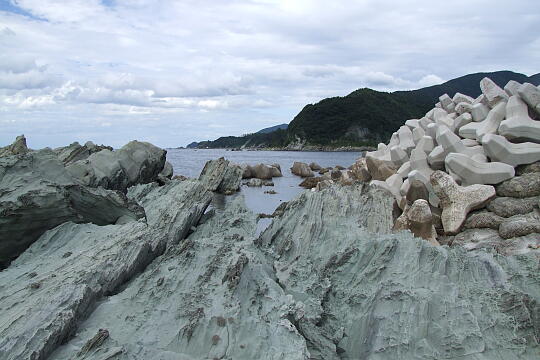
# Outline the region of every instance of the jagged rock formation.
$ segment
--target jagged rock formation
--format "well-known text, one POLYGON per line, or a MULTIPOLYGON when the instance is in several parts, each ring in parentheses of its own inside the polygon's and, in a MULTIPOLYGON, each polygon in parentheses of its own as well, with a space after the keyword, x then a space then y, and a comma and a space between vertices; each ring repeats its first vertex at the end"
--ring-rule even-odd
POLYGON ((69 145, 69 146, 53 149, 59 159, 66 165, 70 164, 77 161, 86 159, 92 154, 107 149, 105 150, 113 151, 113 147, 101 145, 95 145, 93 142, 89 141, 81 146, 77 141, 69 145))
POLYGON ((12 155, 16 155, 23 154, 27 153, 29 150, 26 144, 26 139, 24 135, 21 135, 16 137, 16 139, 12 144, 5 147, 0 148, 0 157, 12 155))
POLYGON ((120 225, 99 226, 94 224, 78 224, 67 222, 47 232, 5 270, 0 273, 0 358, 8 360, 15 359, 45 359, 61 344, 74 335, 78 323, 89 315, 98 302, 105 297, 120 291, 122 285, 142 270, 165 250, 166 246, 178 243, 199 220, 210 201, 210 195, 198 180, 174 181, 164 187, 158 187, 154 184, 142 185, 130 191, 130 196, 145 208, 146 218, 120 225))
POLYGON ((132 141, 116 151, 105 149, 92 154, 85 159, 77 161, 67 165, 66 168, 69 174, 83 184, 94 188, 99 186, 108 189, 126 192, 128 187, 138 184, 151 182, 157 179, 165 164, 166 151, 146 142, 132 141))
POLYGON ((137 205, 132 203, 121 193, 100 188, 94 189, 80 185, 68 174, 60 160, 49 150, 42 150, 14 156, 0 157, 0 268, 7 266, 9 262, 20 254, 45 231, 68 221, 79 223, 90 222, 100 225, 113 224, 120 218, 125 217, 136 219, 144 216, 144 211, 137 205))
POLYGON ((231 194, 235 192, 239 189, 242 177, 243 170, 240 166, 233 164, 222 157, 216 160, 212 160, 207 162, 200 175, 199 180, 204 183, 208 190, 226 194, 231 194))
POLYGON ((407 232, 391 233, 395 218, 394 197, 383 189, 364 183, 343 186, 329 182, 319 191, 305 193, 276 210, 272 224, 256 239, 256 216, 245 208, 242 196, 226 203, 224 210, 215 209, 202 216, 212 197, 207 187, 223 177, 217 175, 196 180, 172 180, 163 186, 154 183, 130 187, 126 196, 143 207, 147 218, 103 226, 67 222, 43 234, 29 249, 0 274, 0 359, 25 359, 256 359, 416 359, 460 358, 473 360, 499 358, 535 359, 540 325, 537 318, 540 293, 536 256, 531 253, 509 258, 481 251, 469 252, 462 248, 435 247, 407 232))

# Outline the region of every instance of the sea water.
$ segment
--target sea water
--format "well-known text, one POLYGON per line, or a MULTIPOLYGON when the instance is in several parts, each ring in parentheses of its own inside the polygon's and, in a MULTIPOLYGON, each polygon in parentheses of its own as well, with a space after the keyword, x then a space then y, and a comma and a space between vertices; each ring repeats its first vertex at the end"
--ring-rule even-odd
MULTIPOLYGON (((252 187, 242 185, 239 193, 230 197, 216 195, 213 201, 213 207, 218 209, 224 206, 227 199, 242 194, 245 199, 247 207, 256 213, 271 214, 282 202, 291 200, 303 191, 309 191, 299 186, 303 179, 292 174, 290 169, 295 161, 307 163, 315 162, 322 167, 332 167, 340 165, 346 168, 353 164, 362 154, 358 152, 309 152, 287 151, 231 151, 223 149, 167 149, 167 159, 173 166, 175 175, 183 175, 189 177, 198 177, 206 162, 215 159, 222 157, 234 163, 255 165, 261 163, 270 165, 276 163, 280 165, 283 177, 273 178, 274 186, 252 187), (270 190, 274 190, 277 194, 265 194, 270 190)), ((259 233, 270 223, 271 219, 260 219, 258 229, 259 233)))

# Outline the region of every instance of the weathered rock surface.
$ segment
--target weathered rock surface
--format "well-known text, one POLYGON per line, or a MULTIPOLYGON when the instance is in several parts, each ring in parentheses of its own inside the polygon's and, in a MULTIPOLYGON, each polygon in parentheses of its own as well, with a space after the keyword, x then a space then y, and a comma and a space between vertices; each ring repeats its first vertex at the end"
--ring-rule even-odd
POLYGON ((323 177, 309 177, 311 178, 306 178, 298 185, 307 189, 315 188, 320 181, 323 181, 327 178, 323 177))
POLYGON ((210 199, 205 183, 195 180, 173 181, 159 188, 155 183, 130 188, 127 196, 143 205, 148 219, 121 225, 96 226, 66 223, 44 234, 35 244, 0 275, 0 353, 1 359, 184 359, 314 359, 461 358, 469 360, 505 358, 532 359, 536 357, 540 287, 536 256, 531 253, 509 258, 483 252, 467 252, 462 248, 434 247, 408 233, 391 234, 394 217, 393 197, 383 190, 364 183, 345 187, 334 184, 319 192, 306 192, 283 206, 268 229, 255 240, 256 216, 246 209, 241 196, 199 220, 210 199))
POLYGON ((536 358, 538 320, 536 316, 540 284, 536 268, 539 261, 533 253, 510 258, 481 252, 468 253, 461 247, 450 248, 435 247, 406 233, 390 235, 372 234, 369 230, 388 230, 392 222, 391 197, 364 187, 336 189, 335 185, 322 192, 305 194, 289 203, 283 216, 277 219, 260 237, 261 243, 274 255, 277 280, 297 305, 290 307, 289 318, 298 332, 305 338, 311 359, 411 359, 462 358, 466 359, 521 358, 536 358), (381 204, 376 211, 369 205, 375 202, 381 204))
POLYGON ((394 225, 394 230, 409 230, 417 237, 427 240, 434 245, 439 245, 436 239, 437 235, 435 228, 433 224, 433 219, 430 207, 428 201, 423 199, 418 199, 410 206, 405 209, 403 213, 394 225))
POLYGON ((390 161, 381 160, 377 158, 370 156, 366 156, 366 164, 370 174, 373 180, 377 180, 384 181, 389 177, 393 175, 398 171, 398 167, 390 161))
POLYGON ((498 197, 490 201, 487 205, 487 209, 498 215, 502 217, 510 217, 516 215, 525 214, 531 212, 536 208, 538 208, 539 197, 523 198, 502 197, 498 197))
POLYGON ((323 168, 320 165, 314 162, 311 162, 309 165, 310 169, 313 171, 319 171, 323 168))
POLYGON ((313 177, 314 175, 312 171, 308 165, 304 163, 300 162, 294 162, 292 167, 291 168, 291 172, 295 175, 302 177, 313 177))
POLYGON ((282 175, 281 171, 280 166, 276 164, 274 165, 266 165, 261 163, 256 165, 243 165, 243 173, 242 178, 246 179, 247 178, 256 178, 264 180, 269 180, 275 177, 281 177, 282 175))
MULTIPOLYGON (((483 212, 474 213, 469 215, 466 220, 463 227, 466 229, 485 228, 493 229, 494 230, 498 230, 499 226, 505 219, 496 213, 483 211, 483 212)), ((489 204, 487 209, 490 209, 489 204)))
POLYGON ((211 160, 206 163, 199 177, 199 180, 204 183, 208 190, 218 192, 224 194, 231 194, 235 192, 239 189, 242 178, 243 171, 241 167, 231 163, 222 157, 216 160, 211 160))
POLYGON ((26 139, 24 135, 19 135, 21 136, 17 136, 15 140, 12 144, 5 147, 0 148, 0 157, 13 155, 26 154, 29 150, 26 144, 26 139))
POLYGON ((61 161, 66 165, 70 164, 77 161, 86 159, 92 154, 107 149, 105 150, 113 151, 112 147, 101 145, 97 145, 90 141, 81 146, 77 141, 69 145, 69 146, 53 149, 54 152, 61 161))
POLYGON ((261 179, 255 178, 251 178, 247 183, 246 185, 250 187, 259 187, 263 186, 263 181, 261 179))
POLYGON ((132 203, 121 193, 100 188, 96 189, 89 188, 79 185, 66 171, 63 165, 51 150, 33 151, 23 155, 1 157, 0 163, 0 268, 6 267, 9 262, 20 254, 42 234, 46 231, 68 221, 79 223, 90 222, 100 225, 113 224, 121 217, 136 219, 145 215, 138 205, 132 203))
POLYGON ((351 169, 353 175, 356 180, 367 182, 371 180, 371 173, 370 175, 367 165, 365 156, 360 158, 359 159, 358 158, 352 166, 351 169))
POLYGON ((444 229, 447 234, 454 234, 458 233, 468 213, 472 210, 483 207, 489 200, 495 196, 495 189, 489 185, 481 185, 477 184, 465 187, 458 186, 451 176, 441 171, 435 171, 431 176, 431 183, 436 194, 440 200, 440 204, 442 208, 442 212, 441 219, 444 229))
POLYGON ((527 173, 540 173, 540 162, 535 162, 535 163, 524 165, 518 166, 516 169, 516 175, 520 176, 527 173))
POLYGON ((128 187, 138 184, 142 184, 151 182, 157 179, 165 164, 166 151, 159 148, 149 143, 136 141, 132 141, 116 151, 104 150, 91 154, 87 159, 74 162, 66 167, 67 171, 76 179, 85 186, 96 187, 100 186, 107 189, 118 190, 125 192, 128 187))
MULTIPOLYGON (((74 335, 78 325, 103 298, 120 291, 122 285, 144 269, 154 258, 163 253, 166 246, 177 244, 198 221, 210 201, 210 195, 200 182, 194 180, 174 181, 162 187, 153 184, 143 185, 130 189, 130 196, 144 207, 147 219, 120 225, 99 226, 92 224, 78 224, 67 222, 47 232, 8 268, 0 273, 0 358, 8 360, 17 359, 45 359, 61 344, 74 335)), ((119 335, 112 333, 106 344, 119 335)), ((92 352, 85 358, 92 358, 96 352, 92 352)), ((71 354, 70 358, 75 358, 75 354, 71 354)), ((95 328, 91 337, 97 332, 95 328)))
POLYGON ((536 196, 540 195, 540 173, 532 172, 534 173, 526 173, 521 176, 517 176, 504 182, 500 184, 496 187, 497 192, 497 196, 522 198, 536 196))
POLYGON ((499 230, 499 234, 502 238, 506 239, 518 237, 536 233, 538 236, 539 241, 540 239, 540 220, 538 217, 530 216, 518 215, 506 220, 500 225, 499 230))

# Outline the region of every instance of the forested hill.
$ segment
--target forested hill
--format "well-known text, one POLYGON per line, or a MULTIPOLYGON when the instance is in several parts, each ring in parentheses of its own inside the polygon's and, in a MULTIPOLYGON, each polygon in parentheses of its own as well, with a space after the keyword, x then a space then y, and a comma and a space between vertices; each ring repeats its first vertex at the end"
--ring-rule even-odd
POLYGON ((230 136, 211 141, 196 143, 196 147, 223 148, 256 147, 284 147, 293 143, 303 143, 307 145, 338 147, 343 146, 355 146, 374 145, 379 142, 386 142, 393 133, 408 119, 421 117, 437 103, 440 96, 446 93, 452 96, 457 92, 475 97, 481 94, 479 86, 480 80, 487 76, 503 88, 508 81, 529 82, 536 85, 540 85, 540 74, 529 76, 509 71, 499 71, 497 72, 469 74, 446 82, 442 84, 409 91, 381 92, 367 88, 359 89, 346 96, 327 98, 315 104, 306 105, 284 130, 284 125, 278 125, 278 130, 260 132, 239 137, 230 136))
POLYGON ((363 144, 374 144, 381 141, 385 142, 407 119, 421 117, 437 103, 440 96, 447 92, 451 97, 457 92, 476 97, 481 93, 479 86, 480 80, 487 76, 502 87, 509 81, 528 82, 540 85, 540 73, 529 77, 525 75, 508 71, 469 74, 446 82, 442 84, 411 91, 381 92, 366 88, 357 90, 344 97, 327 98, 317 103, 305 106, 299 114, 293 119, 288 128, 288 136, 291 141, 296 138, 304 139, 308 144, 330 145, 363 144))

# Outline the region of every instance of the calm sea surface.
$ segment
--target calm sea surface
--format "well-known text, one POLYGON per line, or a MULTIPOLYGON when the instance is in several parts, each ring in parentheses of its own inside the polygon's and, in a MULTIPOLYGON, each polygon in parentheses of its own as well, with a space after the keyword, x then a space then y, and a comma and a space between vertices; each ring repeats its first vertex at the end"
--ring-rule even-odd
MULTIPOLYGON (((280 151, 229 151, 221 149, 167 149, 167 159, 173 166, 175 175, 183 175, 189 177, 198 177, 206 162, 213 159, 223 157, 234 163, 255 165, 259 163, 270 164, 276 163, 280 165, 283 177, 273 179, 275 187, 253 187, 241 186, 241 191, 231 197, 243 194, 247 205, 253 212, 271 214, 281 202, 290 200, 305 189, 298 186, 302 179, 290 173, 290 168, 295 160, 307 163, 315 162, 324 167, 332 167, 339 165, 346 167, 352 165, 357 158, 361 156, 361 152, 302 152, 280 151), (278 194, 264 194, 268 190, 274 190, 278 194)), ((219 209, 230 197, 216 196, 213 202, 213 206, 219 209)), ((260 219, 258 233, 270 223, 271 219, 260 219)))

